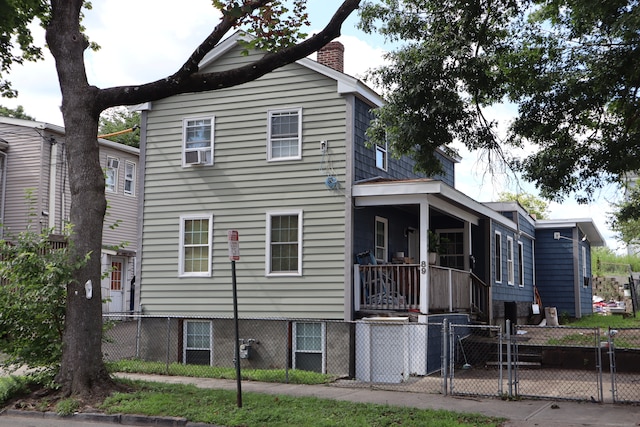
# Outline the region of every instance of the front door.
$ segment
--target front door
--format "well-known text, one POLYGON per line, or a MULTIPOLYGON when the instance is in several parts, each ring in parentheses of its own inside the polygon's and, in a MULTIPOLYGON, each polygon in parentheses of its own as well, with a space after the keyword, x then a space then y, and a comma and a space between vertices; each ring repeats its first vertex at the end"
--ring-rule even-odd
POLYGON ((114 257, 111 261, 110 283, 109 308, 109 312, 120 312, 124 311, 124 279, 125 281, 124 259, 114 257))

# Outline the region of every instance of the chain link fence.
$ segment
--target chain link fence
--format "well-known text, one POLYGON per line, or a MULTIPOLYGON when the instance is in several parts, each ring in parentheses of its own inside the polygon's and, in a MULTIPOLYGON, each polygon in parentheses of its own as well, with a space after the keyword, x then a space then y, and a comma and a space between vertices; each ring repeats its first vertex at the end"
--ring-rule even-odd
POLYGON ((508 338, 513 350, 512 365, 514 374, 512 383, 514 395, 522 397, 553 398, 557 399, 603 401, 602 384, 602 351, 599 328, 546 327, 548 326, 515 325, 515 333, 508 338))
POLYGON ((449 329, 449 362, 448 367, 449 393, 459 395, 494 396, 502 396, 504 384, 503 369, 504 361, 502 327, 479 325, 466 325, 450 324, 449 329))
POLYGON ((442 394, 565 399, 604 402, 640 402, 640 329, 601 330, 596 328, 549 327, 507 324, 506 333, 500 326, 468 325, 463 315, 426 316, 419 322, 411 322, 406 318, 377 318, 348 322, 311 319, 239 319, 239 344, 235 345, 235 322, 230 318, 130 315, 105 315, 104 358, 115 371, 210 377, 235 374, 236 350, 243 372, 253 370, 272 375, 275 381, 297 382, 295 376, 309 371, 327 374, 332 387, 357 387, 442 394))
POLYGON ((619 403, 625 403, 640 402, 640 329, 628 328, 622 328, 618 329, 609 329, 605 332, 606 338, 605 344, 606 354, 604 357, 609 364, 609 370, 611 378, 611 393, 613 397, 613 401, 619 403))

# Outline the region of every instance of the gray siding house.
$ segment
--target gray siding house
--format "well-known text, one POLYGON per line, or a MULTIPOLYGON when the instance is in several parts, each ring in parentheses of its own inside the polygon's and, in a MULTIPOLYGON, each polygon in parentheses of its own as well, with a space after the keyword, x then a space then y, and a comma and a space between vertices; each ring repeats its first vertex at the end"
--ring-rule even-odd
MULTIPOLYGON (((186 320, 176 320, 182 339, 174 345, 176 361, 217 365, 230 348, 228 319, 233 313, 231 265, 228 247, 228 230, 238 231, 241 258, 237 262, 238 305, 242 322, 249 324, 261 318, 280 319, 290 327, 263 320, 274 336, 287 329, 292 346, 292 367, 349 375, 349 355, 357 350, 349 325, 329 322, 336 320, 354 320, 376 316, 403 316, 413 321, 428 322, 430 316, 456 316, 456 321, 503 322, 506 316, 523 323, 530 317, 536 281, 536 222, 519 204, 482 204, 455 189, 455 165, 459 160, 438 152, 445 173, 432 178, 415 173, 412 159, 391 157, 388 146, 368 145, 365 132, 374 111, 384 100, 362 82, 342 72, 343 46, 334 41, 318 53, 318 62, 305 58, 244 85, 209 92, 178 95, 136 107, 142 112, 141 155, 142 185, 140 243, 141 308, 144 314, 186 316, 186 320), (318 347, 298 352, 294 344, 312 336, 318 347), (190 348, 195 338, 206 337, 204 348, 190 348)), ((201 71, 225 70, 254 60, 258 52, 243 56, 237 33, 217 46, 200 64, 201 71)), ((242 362, 251 367, 280 366, 283 362, 267 357, 282 351, 266 331, 260 340, 260 357, 242 362)), ((598 230, 590 229, 586 238, 600 240, 598 230)))
MULTIPOLYGON (((53 239, 62 239, 69 217, 70 195, 65 147, 65 133, 63 127, 42 122, 0 117, 0 219, 2 238, 11 241, 11 236, 25 230, 28 226, 37 227, 37 233, 49 229, 53 239), (28 190, 31 194, 29 203, 25 197, 28 190), (28 215, 30 208, 35 216, 28 215)), ((103 242, 102 261, 104 271, 108 273, 101 283, 103 298, 108 299, 103 307, 105 312, 119 312, 130 311, 134 305, 131 300, 136 298, 131 291, 135 270, 138 219, 137 182, 139 149, 108 141, 100 138, 100 161, 105 171, 108 209, 103 230, 103 242)))

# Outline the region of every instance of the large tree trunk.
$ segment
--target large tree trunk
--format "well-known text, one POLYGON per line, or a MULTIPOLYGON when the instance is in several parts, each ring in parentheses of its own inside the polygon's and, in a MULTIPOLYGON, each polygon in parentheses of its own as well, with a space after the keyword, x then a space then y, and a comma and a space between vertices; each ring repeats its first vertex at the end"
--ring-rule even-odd
MULTIPOLYGON (((66 147, 71 193, 71 206, 70 221, 73 226, 71 241, 76 261, 90 255, 88 263, 75 271, 74 280, 68 287, 62 362, 56 380, 67 394, 90 396, 101 395, 113 389, 114 384, 106 371, 101 352, 102 330, 100 277, 102 229, 106 207, 104 174, 100 166, 97 134, 99 113, 108 107, 120 105, 132 105, 182 93, 221 89, 251 81, 277 68, 311 54, 339 35, 342 22, 359 6, 360 0, 345 0, 324 29, 307 40, 274 53, 269 53, 250 65, 214 73, 198 73, 198 64, 229 30, 236 26, 238 17, 231 13, 225 14, 220 23, 195 51, 183 66, 172 76, 139 86, 99 89, 88 84, 83 55, 89 44, 81 32, 80 19, 83 0, 51 0, 51 18, 47 26, 46 37, 49 48, 55 60, 62 96, 62 110, 66 134, 66 147), (92 286, 92 298, 85 298, 85 286, 90 282, 92 286)), ((248 13, 268 3, 267 0, 248 1, 248 13)))
POLYGON ((110 389, 112 384, 102 359, 101 344, 102 339, 101 292, 100 288, 102 228, 106 207, 104 175, 99 162, 99 146, 97 140, 98 119, 100 111, 95 106, 98 89, 89 85, 86 78, 83 55, 88 43, 80 32, 79 19, 82 0, 52 1, 53 9, 52 18, 47 29, 47 42, 55 59, 62 95, 62 110, 66 134, 65 139, 71 197, 70 221, 73 227, 70 240, 74 260, 79 260, 90 254, 88 262, 74 272, 74 281, 67 286, 68 290, 61 367, 56 379, 66 394, 89 396, 110 389), (88 299, 84 288, 90 284, 93 295, 88 299))

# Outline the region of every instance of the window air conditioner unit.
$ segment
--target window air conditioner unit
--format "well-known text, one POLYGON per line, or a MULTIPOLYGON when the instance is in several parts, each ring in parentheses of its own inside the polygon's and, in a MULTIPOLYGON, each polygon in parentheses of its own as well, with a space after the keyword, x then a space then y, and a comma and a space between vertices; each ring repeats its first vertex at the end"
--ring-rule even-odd
POLYGON ((202 165, 206 163, 206 150, 189 150, 185 152, 185 164, 190 165, 202 165))
POLYGON ((119 160, 114 158, 108 158, 107 163, 107 167, 111 169, 118 169, 119 165, 119 160))

